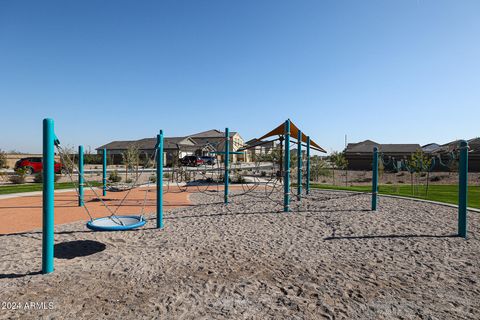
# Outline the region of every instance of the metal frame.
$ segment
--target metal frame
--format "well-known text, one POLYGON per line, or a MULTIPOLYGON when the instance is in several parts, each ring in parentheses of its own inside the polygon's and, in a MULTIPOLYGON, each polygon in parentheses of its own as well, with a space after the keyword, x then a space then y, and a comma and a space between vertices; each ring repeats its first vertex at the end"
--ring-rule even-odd
POLYGON ((373 153, 372 174, 372 191, 371 210, 376 212, 377 208, 378 186, 378 159, 379 155, 377 146, 376 148, 375 146, 373 149, 373 153))
POLYGON ((43 199, 42 216, 43 220, 42 231, 42 273, 47 274, 54 271, 54 173, 54 144, 59 142, 58 141, 55 136, 54 129, 54 121, 48 118, 43 120, 43 193, 42 195, 43 199))
POLYGON ((163 157, 164 139, 163 130, 161 130, 157 136, 157 146, 156 144, 157 152, 156 163, 157 167, 156 174, 157 175, 156 180, 156 200, 157 222, 157 228, 161 229, 164 227, 163 218, 163 157))
POLYGON ((78 198, 78 206, 84 206, 84 149, 82 145, 81 144, 78 148, 78 186, 79 184, 78 191, 79 191, 78 198))
POLYGON ((284 158, 284 212, 290 212, 290 120, 286 120, 285 122, 284 135, 285 139, 284 140, 285 151, 284 158))
POLYGON ((459 171, 459 192, 458 215, 458 236, 462 237, 466 239, 467 237, 467 214, 468 192, 468 149, 469 149, 467 141, 463 140, 460 143, 460 148, 459 171))

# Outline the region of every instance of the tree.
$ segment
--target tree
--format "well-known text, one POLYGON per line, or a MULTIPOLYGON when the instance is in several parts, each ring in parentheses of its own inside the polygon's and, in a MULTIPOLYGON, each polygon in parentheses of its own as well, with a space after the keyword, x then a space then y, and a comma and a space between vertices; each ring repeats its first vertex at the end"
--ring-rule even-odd
POLYGON ((122 159, 125 166, 125 182, 127 182, 128 178, 128 170, 136 168, 136 173, 138 176, 139 156, 139 149, 137 145, 134 144, 130 146, 122 153, 122 159))
POLYGON ((329 159, 332 166, 333 179, 333 183, 335 186, 335 169, 340 169, 344 170, 347 168, 348 162, 345 157, 345 153, 335 151, 330 155, 329 159))
POLYGON ((6 167, 7 163, 6 154, 3 150, 0 149, 0 169, 6 167))
MULTIPOLYGON (((411 175, 411 185, 412 195, 415 194, 415 191, 419 192, 418 191, 419 176, 423 173, 429 173, 432 163, 432 159, 427 155, 419 148, 415 153, 411 154, 410 158, 406 160, 407 168, 411 175), (414 185, 417 185, 417 188, 414 188, 414 185), (414 182, 414 176, 416 181, 414 182)), ((429 174, 427 177, 427 185, 426 192, 428 193, 429 174)))
POLYGON ((323 176, 329 176, 330 174, 327 162, 319 157, 320 156, 316 155, 312 157, 311 156, 310 165, 310 172, 311 178, 313 181, 317 181, 323 176))

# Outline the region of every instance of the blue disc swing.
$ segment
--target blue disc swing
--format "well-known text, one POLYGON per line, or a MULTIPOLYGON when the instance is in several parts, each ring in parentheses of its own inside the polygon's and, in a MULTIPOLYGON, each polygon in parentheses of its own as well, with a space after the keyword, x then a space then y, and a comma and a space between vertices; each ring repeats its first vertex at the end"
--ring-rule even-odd
MULTIPOLYGON (((83 172, 83 148, 79 147, 79 163, 78 168, 74 163, 62 149, 58 141, 55 144, 59 152, 62 163, 68 163, 72 168, 76 168, 79 175, 80 182, 77 186, 72 176, 71 170, 67 170, 67 173, 71 181, 74 185, 75 189, 80 200, 79 203, 85 210, 90 218, 86 225, 91 231, 124 231, 139 228, 145 225, 146 221, 143 215, 145 209, 148 191, 150 184, 150 179, 146 188, 140 215, 118 215, 117 212, 127 198, 131 190, 138 186, 137 184, 140 177, 143 175, 145 168, 137 176, 131 188, 128 189, 125 195, 121 200, 119 205, 117 205, 115 210, 112 210, 97 193, 95 189, 85 178, 83 172), (83 203, 83 190, 79 187, 82 185, 84 180, 87 186, 94 194, 97 199, 102 202, 106 209, 110 212, 109 216, 94 219, 85 203, 83 203)), ((157 147, 152 158, 155 159, 157 154, 157 147)))

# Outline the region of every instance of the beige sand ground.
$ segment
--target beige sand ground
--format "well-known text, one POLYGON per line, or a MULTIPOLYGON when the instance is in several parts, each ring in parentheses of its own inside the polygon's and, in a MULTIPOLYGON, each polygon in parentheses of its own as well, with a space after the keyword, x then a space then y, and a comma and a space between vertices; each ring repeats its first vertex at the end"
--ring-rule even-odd
POLYGON ((381 198, 378 213, 368 211, 370 198, 366 195, 354 196, 345 194, 319 191, 300 205, 294 201, 292 213, 280 213, 280 195, 273 195, 273 202, 262 193, 233 197, 228 208, 221 204, 221 195, 193 194, 191 198, 198 206, 172 210, 165 214, 165 230, 157 230, 153 220, 141 230, 125 232, 89 232, 81 221, 56 227, 56 246, 55 273, 48 275, 38 275, 41 264, 41 235, 38 231, 0 237, 0 301, 19 303, 20 310, 0 310, 0 319, 36 319, 42 316, 52 319, 246 319, 477 319, 480 312, 480 216, 474 213, 469 214, 470 239, 466 240, 452 236, 456 229, 456 209, 404 200, 381 198), (52 310, 25 309, 25 302, 51 302, 52 310))

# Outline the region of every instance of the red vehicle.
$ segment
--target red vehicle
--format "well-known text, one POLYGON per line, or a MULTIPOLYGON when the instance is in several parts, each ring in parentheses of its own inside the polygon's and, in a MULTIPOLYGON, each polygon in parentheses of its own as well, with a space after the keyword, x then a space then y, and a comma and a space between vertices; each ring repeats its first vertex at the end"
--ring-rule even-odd
MULTIPOLYGON (((19 169, 23 169, 27 175, 34 173, 40 172, 44 169, 43 168, 42 158, 38 157, 32 157, 28 158, 23 158, 19 160, 15 163, 15 167, 14 170, 16 171, 19 169)), ((63 166, 61 163, 55 162, 54 165, 54 172, 58 174, 62 173, 63 171, 63 166)))
POLYGON ((204 163, 204 162, 200 157, 196 156, 185 156, 179 160, 182 165, 189 166, 196 166, 203 165, 204 163))

